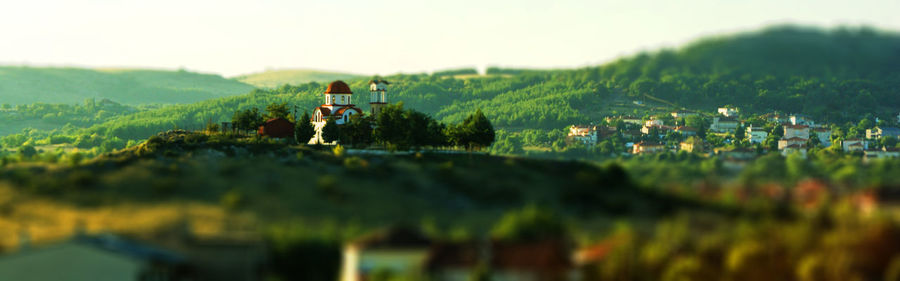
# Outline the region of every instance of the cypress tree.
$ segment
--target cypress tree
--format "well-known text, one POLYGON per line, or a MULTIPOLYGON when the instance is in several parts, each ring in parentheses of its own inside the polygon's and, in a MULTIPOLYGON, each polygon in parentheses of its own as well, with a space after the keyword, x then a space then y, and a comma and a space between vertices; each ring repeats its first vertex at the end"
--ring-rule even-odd
POLYGON ((302 144, 306 144, 315 134, 315 129, 311 122, 311 118, 308 112, 305 112, 303 116, 297 121, 297 128, 295 131, 295 136, 298 143, 302 144))

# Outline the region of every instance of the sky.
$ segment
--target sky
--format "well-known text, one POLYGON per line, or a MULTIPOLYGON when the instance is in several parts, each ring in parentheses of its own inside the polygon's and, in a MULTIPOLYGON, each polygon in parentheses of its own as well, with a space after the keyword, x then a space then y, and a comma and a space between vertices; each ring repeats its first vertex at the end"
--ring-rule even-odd
POLYGON ((756 30, 772 25, 788 23, 824 27, 868 25, 883 30, 900 31, 900 1, 790 0, 689 0, 543 1, 521 0, 512 1, 470 0, 440 1, 408 0, 324 0, 277 1, 184 0, 126 1, 99 0, 0 0, 0 65, 12 65, 184 69, 229 77, 273 69, 303 68, 369 74, 416 73, 463 67, 484 68, 488 66, 542 68, 571 68, 596 65, 638 52, 678 47, 705 36, 756 30))

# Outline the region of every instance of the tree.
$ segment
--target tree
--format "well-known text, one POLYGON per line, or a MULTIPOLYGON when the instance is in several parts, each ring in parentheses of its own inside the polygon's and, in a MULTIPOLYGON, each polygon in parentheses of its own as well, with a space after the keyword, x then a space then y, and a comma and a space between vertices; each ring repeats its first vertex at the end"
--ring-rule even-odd
POLYGON ((745 138, 745 134, 746 128, 740 125, 735 129, 734 136, 736 140, 742 140, 745 138))
POLYGON ((350 144, 355 146, 364 147, 371 145, 373 141, 373 122, 372 117, 356 115, 351 118, 348 123, 346 123, 341 127, 340 134, 340 142, 343 144, 350 144))
POLYGON ((469 116, 462 122, 449 128, 447 134, 449 140, 458 146, 464 146, 468 149, 477 149, 490 146, 494 141, 496 136, 492 125, 480 109, 473 114, 469 116))
POLYGON ((311 122, 311 118, 308 112, 304 112, 304 114, 297 122, 297 127, 295 133, 296 141, 301 144, 306 144, 316 133, 314 128, 311 122))
POLYGON ((254 130, 263 124, 264 122, 263 118, 256 107, 251 109, 240 111, 236 111, 233 116, 232 119, 233 126, 238 129, 243 131, 247 131, 254 130))
POLYGON ((287 118, 290 113, 290 110, 287 103, 273 103, 266 106, 266 112, 265 119, 283 118, 287 118))
POLYGON ((339 139, 340 135, 340 129, 336 123, 335 119, 329 117, 326 122, 325 126, 322 129, 322 138, 325 143, 330 143, 334 141, 339 139))
POLYGON ((402 102, 395 105, 390 105, 383 107, 376 120, 374 134, 376 141, 386 144, 391 144, 401 146, 408 146, 408 135, 411 133, 405 123, 405 120, 402 108, 402 102))
POLYGON ((24 145, 20 147, 19 146, 18 152, 22 157, 24 159, 29 159, 33 157, 37 154, 37 151, 33 146, 29 145, 24 145))
POLYGON ((565 225, 557 214, 549 210, 540 208, 533 206, 529 206, 522 209, 506 213, 496 225, 492 229, 491 234, 495 239, 519 242, 528 242, 541 241, 547 239, 564 239, 567 233, 567 229, 565 225))

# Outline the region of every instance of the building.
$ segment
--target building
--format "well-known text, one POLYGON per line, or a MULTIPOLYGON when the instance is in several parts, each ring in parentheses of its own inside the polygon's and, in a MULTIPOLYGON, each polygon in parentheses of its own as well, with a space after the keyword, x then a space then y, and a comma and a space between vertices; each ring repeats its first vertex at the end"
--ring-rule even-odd
POLYGON ((739 122, 735 118, 729 117, 714 117, 712 125, 710 126, 710 130, 717 132, 732 132, 738 128, 739 122))
POLYGON ((790 123, 793 125, 799 125, 814 126, 815 122, 811 120, 811 119, 804 115, 798 114, 794 114, 789 117, 790 123))
POLYGON ((784 139, 796 138, 800 138, 805 140, 809 140, 809 127, 805 125, 797 125, 787 124, 783 126, 784 133, 783 136, 784 139))
POLYGON ((178 254, 146 245, 141 244, 113 235, 101 235, 97 236, 78 236, 62 243, 36 248, 24 248, 15 253, 0 257, 0 280, 32 281, 53 280, 92 281, 102 281, 157 280, 161 281, 194 280, 188 276, 189 269, 186 260, 178 254))
POLYGON ((884 137, 896 137, 900 136, 900 129, 893 127, 887 127, 883 128, 879 127, 874 127, 876 128, 866 130, 866 135, 867 139, 878 139, 884 137))
POLYGON ((675 111, 671 112, 671 116, 674 118, 685 118, 691 116, 697 116, 698 114, 699 113, 689 111, 681 110, 677 110, 679 111, 675 111))
POLYGON ((692 136, 696 136, 698 132, 698 129, 691 127, 681 126, 677 126, 679 127, 674 128, 674 131, 679 133, 683 136, 688 137, 692 136))
MULTIPOLYGON (((807 154, 807 147, 805 143, 801 144, 792 144, 782 148, 780 148, 782 156, 787 156, 796 153, 800 153, 801 157, 806 158, 807 154)), ((779 143, 779 147, 781 145, 780 141, 779 143)))
MULTIPOLYGON (((364 113, 352 103, 352 91, 345 82, 339 80, 330 83, 324 93, 325 99, 325 103, 320 106, 315 108, 313 113, 312 120, 316 133, 309 142, 311 144, 320 143, 324 143, 322 136, 322 130, 329 119, 333 119, 337 125, 342 125, 348 122, 355 115, 360 116, 364 113)), ((378 92, 382 98, 385 92, 382 90, 378 92)))
POLYGON ((680 150, 682 150, 693 153, 695 152, 700 153, 704 152, 704 143, 702 139, 694 137, 691 137, 686 140, 685 141, 680 143, 680 150))
POLYGON ((589 146, 592 146, 596 144, 598 140, 598 131, 596 126, 588 125, 572 125, 568 134, 567 138, 571 141, 577 141, 589 146))
POLYGON ((736 117, 739 112, 739 109, 735 108, 727 107, 720 107, 722 108, 718 108, 717 112, 721 115, 727 117, 736 117))
POLYGON ((664 122, 662 120, 654 118, 651 118, 651 119, 644 122, 644 126, 650 127, 655 126, 663 126, 664 124, 664 122))
POLYGON ((646 125, 641 128, 641 133, 645 135, 649 135, 650 134, 652 130, 656 129, 658 134, 657 137, 661 137, 665 136, 667 132, 672 131, 676 128, 674 128, 669 126, 657 125, 646 125))
POLYGON ((870 161, 875 159, 896 158, 900 157, 900 148, 894 148, 882 147, 881 149, 865 150, 864 153, 864 161, 870 161))
POLYGON ((797 137, 793 137, 791 138, 783 138, 778 141, 778 149, 781 150, 785 149, 787 147, 794 145, 806 145, 808 141, 808 139, 801 138, 797 137))
POLYGON ((389 271, 397 277, 411 278, 411 280, 418 280, 425 275, 426 260, 430 253, 432 241, 419 232, 405 227, 392 227, 364 236, 349 243, 344 247, 340 281, 363 281, 372 279, 372 274, 380 270, 389 271))
POLYGON ((388 81, 381 79, 374 79, 369 81, 370 89, 370 96, 369 103, 371 108, 370 113, 374 116, 378 116, 380 113, 382 108, 387 104, 386 99, 386 87, 390 84, 388 81))
POLYGON ((831 129, 824 127, 816 127, 818 128, 813 128, 811 133, 815 134, 819 140, 822 146, 826 147, 830 147, 832 145, 831 140, 831 129))
POLYGON ((633 144, 633 154, 653 153, 662 152, 666 150, 664 145, 659 143, 651 142, 641 142, 633 144))
POLYGON ((848 139, 841 142, 843 152, 851 152, 864 151, 867 147, 867 142, 863 140, 859 139, 848 139))
POLYGON ((268 120, 262 125, 258 128, 258 135, 263 136, 274 138, 294 138, 294 123, 291 122, 284 118, 274 118, 268 120))
POLYGON ((746 137, 751 144, 756 144, 764 142, 768 136, 768 132, 762 127, 753 127, 752 125, 746 128, 746 137))

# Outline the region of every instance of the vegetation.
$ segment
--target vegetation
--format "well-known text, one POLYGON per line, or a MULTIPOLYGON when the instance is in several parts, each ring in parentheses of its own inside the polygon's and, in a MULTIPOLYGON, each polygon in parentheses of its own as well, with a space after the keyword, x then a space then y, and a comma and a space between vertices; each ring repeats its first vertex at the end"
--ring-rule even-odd
POLYGON ((354 80, 364 78, 360 75, 343 73, 313 70, 295 69, 287 69, 285 70, 270 70, 262 72, 238 76, 233 78, 238 81, 258 87, 263 88, 275 88, 286 84, 290 84, 294 85, 312 82, 326 83, 336 80, 354 80))

